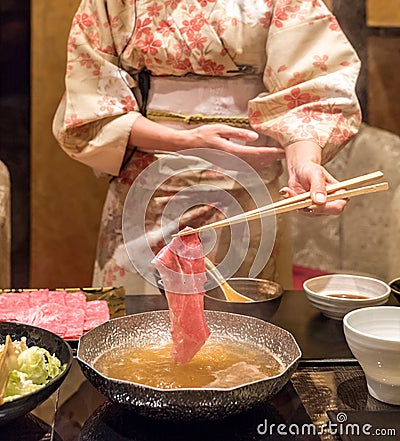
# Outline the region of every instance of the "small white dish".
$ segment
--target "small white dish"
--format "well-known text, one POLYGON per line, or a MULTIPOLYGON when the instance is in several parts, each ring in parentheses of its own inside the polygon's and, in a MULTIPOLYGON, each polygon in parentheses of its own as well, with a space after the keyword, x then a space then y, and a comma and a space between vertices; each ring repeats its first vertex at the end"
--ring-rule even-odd
POLYGON ((324 315, 332 319, 340 320, 349 312, 353 310, 365 307, 376 306, 385 304, 388 300, 391 290, 389 286, 384 282, 374 278, 363 276, 347 274, 334 274, 328 275, 320 276, 306 280, 303 285, 307 297, 311 304, 316 308, 324 315))
POLYGON ((383 402, 400 406, 400 307, 394 306, 380 306, 360 309, 348 313, 343 320, 344 331, 346 340, 351 351, 361 366, 365 374, 369 393, 375 398, 383 402))

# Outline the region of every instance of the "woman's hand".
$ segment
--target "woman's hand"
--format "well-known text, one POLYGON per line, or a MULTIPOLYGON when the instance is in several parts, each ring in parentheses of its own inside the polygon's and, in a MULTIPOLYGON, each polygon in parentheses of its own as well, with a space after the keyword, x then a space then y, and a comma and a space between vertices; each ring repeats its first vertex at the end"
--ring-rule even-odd
POLYGON ((288 182, 288 186, 281 189, 281 193, 288 197, 305 192, 310 191, 314 205, 299 212, 307 216, 336 215, 340 214, 348 202, 343 199, 326 203, 326 185, 333 183, 338 182, 324 167, 320 165, 321 159, 321 149, 319 145, 312 141, 301 141, 290 144, 285 148, 288 172, 289 177, 288 182))
POLYGON ((250 130, 237 128, 221 124, 214 124, 210 125, 203 125, 189 130, 194 137, 192 146, 199 148, 212 148, 221 150, 234 155, 245 161, 255 169, 260 170, 271 165, 275 162, 285 158, 285 153, 284 148, 261 146, 242 145, 248 143, 252 143, 258 139, 258 134, 250 130))
POLYGON ((248 143, 252 143, 258 139, 258 134, 251 130, 238 128, 223 124, 212 124, 202 125, 194 128, 178 130, 167 126, 159 124, 141 116, 135 122, 132 127, 129 142, 130 146, 136 146, 142 150, 155 151, 153 150, 170 151, 177 151, 195 148, 207 148, 216 149, 230 153, 242 159, 257 170, 270 166, 273 163, 284 158, 285 154, 284 149, 275 147, 242 145, 248 143))

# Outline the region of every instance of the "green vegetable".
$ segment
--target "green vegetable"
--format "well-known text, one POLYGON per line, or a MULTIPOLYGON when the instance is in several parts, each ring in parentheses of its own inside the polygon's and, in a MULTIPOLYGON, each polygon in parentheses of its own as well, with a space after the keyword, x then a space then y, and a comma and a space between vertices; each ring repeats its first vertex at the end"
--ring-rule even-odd
POLYGON ((18 356, 18 369, 12 371, 9 377, 4 398, 5 402, 14 400, 19 397, 35 391, 39 389, 61 373, 66 367, 61 365, 60 360, 45 349, 37 346, 32 346, 20 352, 18 356))
POLYGON ((35 391, 41 388, 43 386, 35 384, 29 379, 28 375, 14 369, 10 374, 6 389, 4 400, 5 402, 10 401, 21 396, 35 391))

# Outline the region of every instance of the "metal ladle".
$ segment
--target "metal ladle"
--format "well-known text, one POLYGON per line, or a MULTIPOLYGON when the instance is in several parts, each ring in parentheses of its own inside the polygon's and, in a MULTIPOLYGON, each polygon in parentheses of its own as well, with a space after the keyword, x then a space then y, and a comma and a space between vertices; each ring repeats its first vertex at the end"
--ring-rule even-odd
POLYGON ((246 296, 241 294, 231 287, 217 268, 209 258, 205 257, 205 262, 206 268, 208 272, 219 285, 227 301, 234 302, 253 302, 254 300, 246 296))

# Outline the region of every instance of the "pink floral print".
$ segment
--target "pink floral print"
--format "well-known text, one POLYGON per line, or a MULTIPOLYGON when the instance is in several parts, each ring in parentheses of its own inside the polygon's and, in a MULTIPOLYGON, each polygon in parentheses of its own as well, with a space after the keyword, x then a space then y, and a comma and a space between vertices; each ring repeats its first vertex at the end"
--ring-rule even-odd
MULTIPOLYGON (((113 252, 122 244, 121 221, 123 201, 134 180, 155 158, 154 154, 137 151, 124 168, 120 169, 129 152, 124 152, 132 125, 140 114, 132 89, 138 80, 137 73, 146 68, 154 76, 229 76, 237 74, 240 66, 249 66, 253 74, 262 78, 266 90, 258 96, 248 98, 248 116, 250 126, 259 133, 270 137, 284 147, 295 140, 312 139, 323 148, 323 161, 331 159, 356 132, 360 123, 360 113, 354 88, 359 68, 359 60, 344 36, 337 21, 321 0, 82 0, 73 20, 67 45, 66 94, 61 102, 54 121, 54 133, 62 148, 73 158, 102 172, 115 175, 103 212, 96 264, 98 269, 97 283, 107 286, 125 284, 129 273, 117 265, 113 252)), ((199 222, 218 220, 218 210, 205 206, 186 214, 199 222)), ((151 228, 159 228, 161 202, 149 211, 151 228)), ((280 170, 271 170, 271 180, 278 174, 280 170)), ((280 247, 278 242, 271 259, 280 247)), ((171 106, 171 112, 180 111, 171 106)), ((155 243, 156 249, 164 243, 155 243)))
MULTIPOLYGON (((88 145, 95 145, 98 152, 103 155, 102 142, 117 136, 104 125, 104 117, 121 118, 128 114, 134 115, 125 121, 130 125, 138 115, 138 107, 131 90, 137 72, 146 68, 154 75, 168 75, 181 76, 189 74, 213 76, 227 76, 238 70, 239 64, 251 65, 255 74, 263 75, 266 93, 249 101, 249 122, 254 129, 273 138, 283 145, 302 138, 315 139, 323 147, 326 156, 333 156, 349 138, 355 134, 360 123, 360 113, 354 87, 359 67, 359 60, 345 38, 338 39, 336 34, 342 32, 337 22, 321 0, 237 0, 171 0, 150 2, 142 0, 83 0, 74 18, 68 42, 68 56, 66 78, 67 91, 66 98, 60 105, 63 113, 55 125, 55 133, 65 151, 87 164, 96 156, 88 145), (310 31, 314 37, 305 46, 300 43, 310 31), (343 94, 339 104, 334 105, 338 86, 343 94)), ((121 140, 129 132, 128 126, 121 136, 121 140)), ((107 147, 107 155, 113 154, 107 147)))
POLYGON ((321 56, 317 55, 314 55, 314 60, 316 60, 313 64, 313 66, 317 67, 323 71, 325 72, 328 70, 326 62, 327 62, 329 58, 326 54, 321 56))
POLYGON ((287 101, 287 105, 289 109, 293 109, 301 106, 310 102, 319 100, 319 96, 317 95, 313 95, 309 93, 302 92, 300 87, 296 87, 292 89, 291 88, 290 94, 284 96, 284 100, 287 101))

